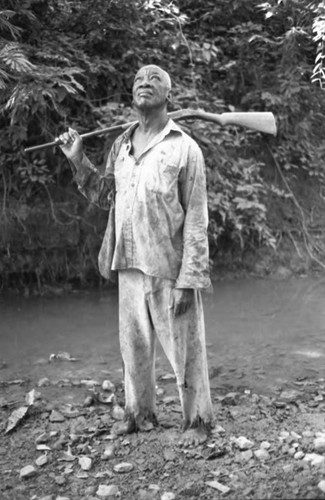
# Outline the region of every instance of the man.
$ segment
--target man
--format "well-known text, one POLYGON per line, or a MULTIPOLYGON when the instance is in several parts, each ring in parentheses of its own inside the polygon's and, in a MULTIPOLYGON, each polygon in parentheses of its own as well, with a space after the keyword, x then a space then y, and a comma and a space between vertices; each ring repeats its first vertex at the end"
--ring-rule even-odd
POLYGON ((73 128, 59 137, 65 143, 60 147, 72 164, 79 189, 89 200, 110 211, 108 224, 99 257, 99 268, 104 277, 110 277, 111 271, 117 271, 119 284, 119 329, 121 353, 124 367, 125 397, 125 422, 114 428, 118 434, 140 430, 149 421, 156 424, 155 381, 155 352, 157 336, 175 372, 183 414, 183 433, 179 443, 183 445, 197 445, 205 441, 213 422, 206 354, 204 322, 200 290, 210 288, 207 229, 208 218, 205 170, 203 156, 197 144, 168 117, 167 104, 171 94, 171 81, 169 75, 158 66, 150 65, 141 68, 136 75, 133 86, 133 103, 140 120, 117 138, 109 154, 104 175, 100 175, 83 152, 81 138, 73 128))

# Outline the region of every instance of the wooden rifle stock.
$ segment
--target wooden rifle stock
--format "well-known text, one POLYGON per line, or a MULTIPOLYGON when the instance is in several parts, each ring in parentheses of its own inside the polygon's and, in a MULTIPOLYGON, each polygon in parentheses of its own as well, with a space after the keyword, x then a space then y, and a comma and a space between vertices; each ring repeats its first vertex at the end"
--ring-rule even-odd
MULTIPOLYGON (((275 136, 277 132, 275 118, 272 112, 230 112, 221 114, 206 112, 202 110, 188 109, 170 112, 168 116, 176 121, 190 119, 200 119, 205 121, 209 121, 217 123, 222 126, 232 125, 244 127, 261 132, 273 135, 275 136)), ((121 124, 92 131, 81 135, 83 139, 110 133, 115 132, 123 131, 136 122, 128 122, 130 123, 121 124)), ((24 152, 30 152, 55 146, 62 144, 61 140, 57 140, 32 147, 25 148, 24 152)))

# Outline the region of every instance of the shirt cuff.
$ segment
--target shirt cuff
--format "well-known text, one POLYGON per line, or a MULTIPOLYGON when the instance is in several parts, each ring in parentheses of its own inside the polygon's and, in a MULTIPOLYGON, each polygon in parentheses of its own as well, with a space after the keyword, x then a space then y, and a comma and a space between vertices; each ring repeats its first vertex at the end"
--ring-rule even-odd
POLYGON ((92 173, 97 171, 91 162, 85 154, 83 154, 81 161, 77 162, 74 162, 70 161, 70 164, 72 164, 72 168, 74 173, 74 179, 77 184, 79 188, 82 188, 86 183, 89 177, 92 173))

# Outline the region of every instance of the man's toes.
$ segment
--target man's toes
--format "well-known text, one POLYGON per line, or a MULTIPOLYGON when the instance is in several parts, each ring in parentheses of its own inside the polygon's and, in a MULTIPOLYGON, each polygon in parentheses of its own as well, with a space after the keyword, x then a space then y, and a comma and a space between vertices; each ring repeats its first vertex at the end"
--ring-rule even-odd
POLYGON ((131 433, 136 431, 136 429, 133 421, 129 420, 128 420, 124 422, 117 422, 112 426, 111 430, 112 434, 118 435, 122 435, 131 433))
POLYGON ((185 431, 183 435, 178 444, 183 447, 196 447, 204 443, 207 439, 207 434, 203 431, 199 429, 188 429, 190 430, 185 431))

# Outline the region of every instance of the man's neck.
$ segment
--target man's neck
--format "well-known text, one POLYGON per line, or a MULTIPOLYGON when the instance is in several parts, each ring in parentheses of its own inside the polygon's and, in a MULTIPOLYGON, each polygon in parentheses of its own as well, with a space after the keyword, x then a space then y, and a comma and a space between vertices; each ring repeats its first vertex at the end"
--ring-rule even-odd
POLYGON ((169 119, 166 108, 162 110, 139 110, 139 122, 138 131, 143 135, 154 135, 159 133, 166 125, 169 119))

